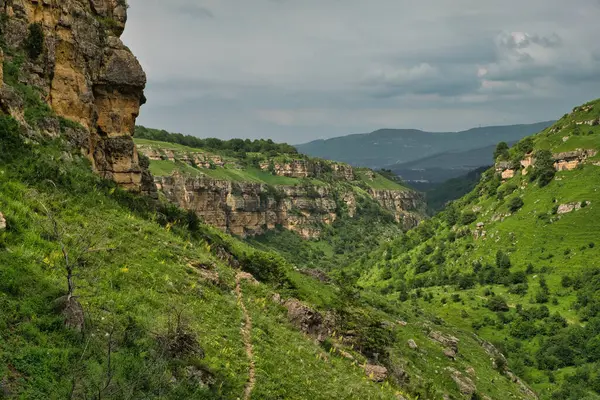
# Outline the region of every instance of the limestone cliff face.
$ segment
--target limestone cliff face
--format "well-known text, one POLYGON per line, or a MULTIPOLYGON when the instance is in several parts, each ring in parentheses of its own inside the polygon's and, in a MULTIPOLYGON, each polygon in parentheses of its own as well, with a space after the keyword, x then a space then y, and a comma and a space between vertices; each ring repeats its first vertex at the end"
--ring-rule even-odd
POLYGON ((425 214, 425 200, 422 194, 412 191, 382 190, 378 190, 372 189, 370 192, 371 196, 385 209, 392 212, 395 216, 396 222, 401 223, 404 229, 410 229, 416 227, 423 218, 425 214))
MULTIPOLYGON (((306 239, 318 237, 321 233, 322 226, 332 224, 343 211, 353 218, 357 212, 357 196, 351 189, 342 193, 334 193, 328 186, 299 185, 274 187, 259 183, 239 182, 219 180, 204 176, 194 177, 176 173, 174 175, 155 178, 157 189, 164 194, 167 199, 185 209, 193 211, 207 223, 227 232, 242 236, 261 234, 278 226, 296 232, 306 239)), ((393 213, 397 221, 407 229, 415 227, 424 215, 424 202, 421 194, 410 191, 372 190, 370 194, 383 208, 393 213)))
MULTIPOLYGON (((79 123, 87 132, 78 136, 78 144, 92 162, 94 169, 102 176, 115 181, 125 188, 136 191, 144 190, 143 173, 132 137, 140 107, 145 101, 143 93, 146 82, 146 76, 138 61, 120 39, 127 19, 127 0, 0 0, 0 10, 7 16, 3 31, 4 39, 10 48, 23 49, 31 24, 40 24, 44 34, 43 53, 35 60, 27 59, 22 66, 19 78, 22 82, 40 89, 42 97, 58 115, 79 123)), ((22 119, 17 108, 8 111, 18 119, 22 119)))
POLYGON ((323 187, 279 186, 276 194, 266 185, 258 183, 232 182, 204 177, 192 177, 175 174, 170 176, 156 178, 157 188, 165 195, 168 200, 188 210, 192 210, 207 223, 225 231, 242 236, 260 234, 279 225, 286 229, 295 231, 305 238, 314 238, 320 234, 319 224, 332 224, 337 217, 336 212, 336 204, 329 190, 323 187))

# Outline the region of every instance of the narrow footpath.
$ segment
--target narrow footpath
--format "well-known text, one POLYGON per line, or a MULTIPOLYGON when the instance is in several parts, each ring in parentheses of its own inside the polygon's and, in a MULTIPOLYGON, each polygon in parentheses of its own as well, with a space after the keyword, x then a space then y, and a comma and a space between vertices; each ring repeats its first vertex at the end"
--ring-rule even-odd
POLYGON ((241 287, 241 280, 245 278, 245 274, 239 272, 236 276, 236 292, 238 304, 242 311, 244 318, 244 322, 240 329, 241 334, 249 364, 249 369, 248 380, 245 386, 243 400, 249 400, 255 385, 255 366, 251 336, 252 328, 252 320, 250 315, 245 306, 244 302, 243 293, 241 287))

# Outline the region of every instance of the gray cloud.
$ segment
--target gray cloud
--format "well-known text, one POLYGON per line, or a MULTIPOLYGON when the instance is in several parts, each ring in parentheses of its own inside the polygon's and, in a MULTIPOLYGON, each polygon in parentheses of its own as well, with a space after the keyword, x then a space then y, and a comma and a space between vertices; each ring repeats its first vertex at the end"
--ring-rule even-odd
POLYGON ((176 14, 180 14, 182 16, 186 16, 194 18, 205 18, 214 19, 214 13, 209 9, 205 7, 200 6, 193 4, 181 4, 176 6, 174 10, 176 14))
POLYGON ((227 0, 130 0, 129 22, 123 39, 140 59, 148 74, 147 103, 141 111, 139 123, 201 136, 234 137, 267 137, 297 143, 321 137, 370 131, 383 127, 409 127, 445 131, 485 124, 517 123, 556 118, 576 105, 596 97, 600 91, 600 44, 596 39, 600 33, 598 0, 581 0, 570 4, 560 0, 507 0, 499 2, 429 0, 417 3, 409 0, 302 0, 257 0, 250 2, 227 0))

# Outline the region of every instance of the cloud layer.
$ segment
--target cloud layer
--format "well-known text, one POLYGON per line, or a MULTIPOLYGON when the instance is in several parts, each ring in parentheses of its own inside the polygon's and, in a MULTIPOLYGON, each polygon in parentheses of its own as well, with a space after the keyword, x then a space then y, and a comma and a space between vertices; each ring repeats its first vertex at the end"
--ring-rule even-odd
POLYGON ((484 125, 529 122, 557 118, 575 105, 600 96, 600 3, 595 0, 580 0, 570 3, 559 0, 506 0, 502 2, 483 2, 479 0, 425 0, 418 3, 406 0, 252 0, 130 0, 129 22, 123 39, 140 59, 148 74, 147 103, 142 110, 139 122, 146 125, 206 137, 265 137, 295 143, 344 134, 366 132, 385 127, 412 128, 446 131, 484 125))

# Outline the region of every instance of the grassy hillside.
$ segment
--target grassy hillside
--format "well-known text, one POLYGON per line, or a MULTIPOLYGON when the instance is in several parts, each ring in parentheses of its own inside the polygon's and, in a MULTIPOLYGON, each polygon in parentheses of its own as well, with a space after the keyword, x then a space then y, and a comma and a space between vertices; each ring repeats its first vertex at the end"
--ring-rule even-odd
POLYGON ((537 132, 549 126, 553 122, 541 122, 536 124, 489 127, 476 128, 460 132, 439 132, 435 133, 406 129, 383 129, 371 133, 345 136, 324 140, 319 140, 295 146, 299 151, 311 156, 324 158, 375 169, 387 168, 391 165, 414 161, 437 154, 452 151, 466 151, 496 144, 502 141, 512 142, 537 132))
POLYGON ((368 271, 362 275, 361 284, 393 299, 410 300, 419 308, 463 329, 474 332, 491 341, 508 354, 508 366, 530 383, 544 399, 600 399, 600 354, 597 350, 600 337, 600 247, 600 229, 597 223, 600 213, 600 168, 597 155, 585 159, 573 170, 555 172, 551 155, 575 149, 600 151, 600 100, 579 107, 562 118, 552 127, 522 141, 498 158, 516 170, 514 177, 503 180, 493 168, 487 171, 472 192, 448 206, 444 212, 405 235, 383 246, 367 261, 355 267, 368 271), (519 165, 529 151, 536 160, 533 167, 524 168, 519 165))

